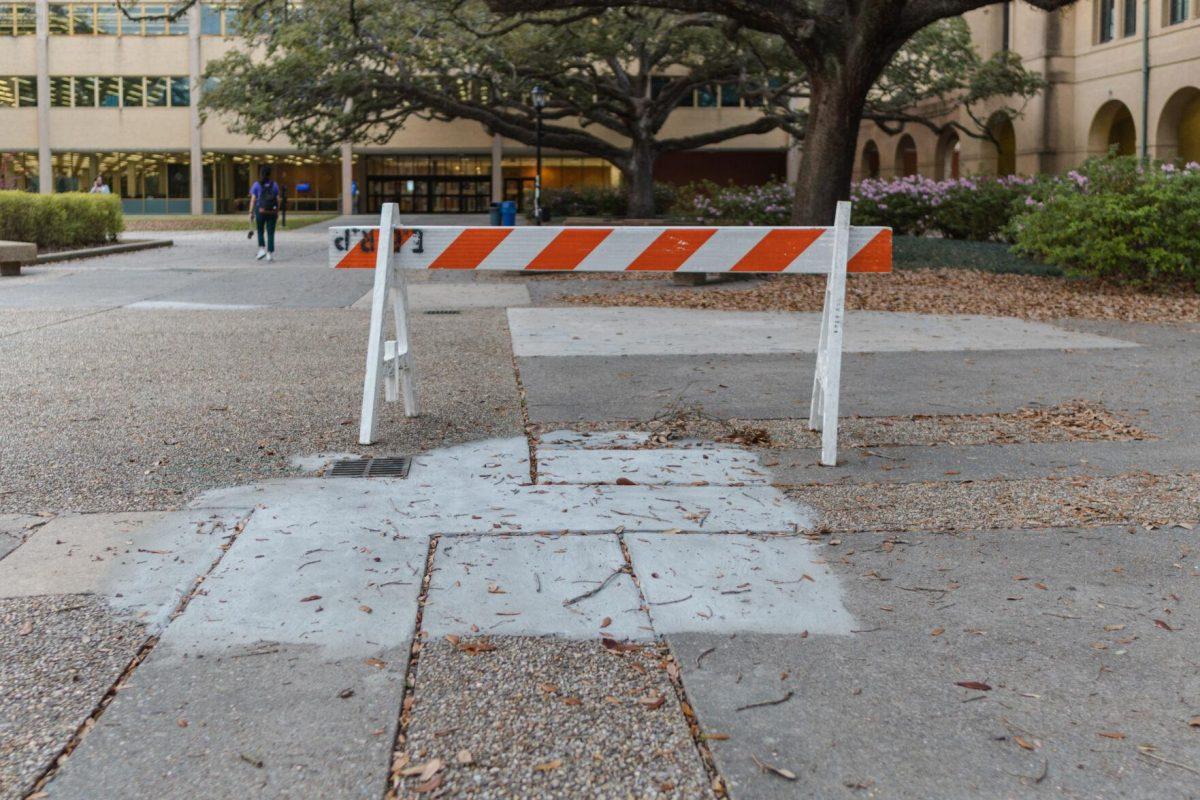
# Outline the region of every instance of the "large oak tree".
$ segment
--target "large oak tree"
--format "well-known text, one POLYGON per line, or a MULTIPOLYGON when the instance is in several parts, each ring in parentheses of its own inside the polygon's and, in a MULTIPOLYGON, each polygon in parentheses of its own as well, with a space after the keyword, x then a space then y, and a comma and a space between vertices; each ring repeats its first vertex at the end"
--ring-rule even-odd
MULTIPOLYGON (((810 90, 803 130, 803 149, 793 218, 799 223, 824 224, 831 222, 836 201, 847 196, 852 173, 859 128, 871 89, 897 53, 916 34, 936 22, 993 4, 995 0, 486 0, 492 8, 501 13, 527 13, 553 8, 597 9, 634 6, 672 10, 682 13, 718 13, 746 29, 779 35, 807 73, 810 90)), ((1069 5, 1075 0, 1027 0, 1032 6, 1051 12, 1069 5)))

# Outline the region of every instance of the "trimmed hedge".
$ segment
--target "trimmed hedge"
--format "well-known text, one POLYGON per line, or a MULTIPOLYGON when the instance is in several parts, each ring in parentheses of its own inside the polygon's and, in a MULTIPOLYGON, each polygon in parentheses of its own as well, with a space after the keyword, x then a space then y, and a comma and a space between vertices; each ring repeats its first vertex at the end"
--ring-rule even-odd
MULTIPOLYGON (((552 220, 557 223, 568 217, 607 217, 618 218, 627 216, 628 198, 623 187, 608 187, 587 186, 580 188, 542 189, 542 207, 549 211, 552 220)), ((675 201, 675 189, 670 185, 656 184, 654 188, 655 216, 665 214, 675 201)), ((525 197, 526 217, 532 219, 533 199, 532 190, 528 190, 525 197)))
POLYGON ((34 242, 40 250, 51 248, 57 249, 104 244, 115 239, 125 229, 120 198, 116 196, 75 192, 43 195, 19 191, 0 191, 0 240, 34 242))

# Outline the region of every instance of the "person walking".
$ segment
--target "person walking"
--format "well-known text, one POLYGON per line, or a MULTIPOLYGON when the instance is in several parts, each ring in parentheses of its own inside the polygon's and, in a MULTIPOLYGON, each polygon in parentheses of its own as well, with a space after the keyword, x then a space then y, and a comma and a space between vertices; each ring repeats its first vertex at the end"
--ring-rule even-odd
POLYGON ((276 223, 282 206, 282 192, 279 184, 272 179, 272 171, 270 165, 263 165, 260 170, 260 178, 252 186, 250 192, 251 223, 256 226, 258 245, 257 261, 266 258, 270 263, 274 261, 276 223))
POLYGON ((110 188, 104 181, 103 177, 98 175, 95 180, 90 190, 90 193, 104 194, 110 194, 111 192, 110 188))

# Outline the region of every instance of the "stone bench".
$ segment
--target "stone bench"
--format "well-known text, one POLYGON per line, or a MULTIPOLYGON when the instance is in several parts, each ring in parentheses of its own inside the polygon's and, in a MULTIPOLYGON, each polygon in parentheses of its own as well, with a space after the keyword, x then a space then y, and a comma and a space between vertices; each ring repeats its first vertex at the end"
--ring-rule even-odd
POLYGON ((19 276, 23 265, 32 263, 36 260, 37 252, 36 244, 12 241, 0 241, 0 277, 19 276))

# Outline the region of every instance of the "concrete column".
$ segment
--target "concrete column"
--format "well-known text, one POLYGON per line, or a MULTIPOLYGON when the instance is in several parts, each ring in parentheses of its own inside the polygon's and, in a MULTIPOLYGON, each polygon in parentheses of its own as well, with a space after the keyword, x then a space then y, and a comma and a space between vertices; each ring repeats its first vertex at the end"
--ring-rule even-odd
POLYGON ((494 134, 492 139, 491 156, 491 193, 493 202, 499 202, 503 200, 502 146, 502 137, 498 134, 494 134))
POLYGON ((189 151, 190 213, 194 215, 204 214, 203 179, 203 161, 201 135, 200 104, 203 93, 200 39, 200 3, 196 2, 187 10, 189 57, 189 81, 191 86, 189 115, 190 121, 189 151))
POLYGON ((345 142, 341 147, 341 213, 346 214, 354 213, 353 204, 353 145, 345 142))
POLYGON ((36 69, 39 193, 48 194, 53 192, 53 171, 51 161, 50 136, 50 92, 48 43, 49 39, 49 0, 36 0, 36 69))
POLYGON ((785 170, 787 183, 794 183, 798 180, 801 156, 801 146, 800 142, 789 137, 789 144, 786 155, 786 163, 785 170))

